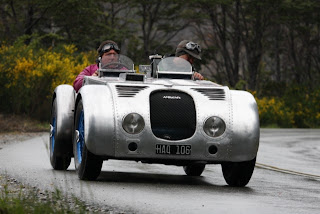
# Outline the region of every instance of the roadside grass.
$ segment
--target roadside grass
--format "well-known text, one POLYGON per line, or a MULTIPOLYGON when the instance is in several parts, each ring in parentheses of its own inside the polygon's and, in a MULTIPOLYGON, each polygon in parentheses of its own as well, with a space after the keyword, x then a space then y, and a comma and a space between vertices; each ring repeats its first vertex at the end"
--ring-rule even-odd
POLYGON ((23 115, 5 114, 0 113, 0 133, 15 132, 40 132, 49 131, 49 122, 43 122, 35 120, 23 115))
MULTIPOLYGON (((29 213, 40 214, 67 213, 69 214, 96 213, 88 211, 88 207, 81 201, 75 197, 65 196, 57 189, 53 192, 42 192, 38 189, 23 185, 8 177, 0 174, 0 214, 22 214, 29 213)), ((10 142, 11 136, 15 142, 15 140, 24 139, 25 134, 29 135, 34 132, 49 132, 49 123, 37 121, 26 116, 20 115, 4 114, 0 113, 0 138, 5 136, 9 138, 9 140, 5 138, 0 140, 0 142, 10 142), (21 133, 23 137, 20 137, 21 133)))
POLYGON ((0 195, 0 214, 23 214, 28 213, 41 214, 45 213, 49 214, 54 213, 69 213, 71 214, 76 213, 78 214, 87 213, 85 204, 74 197, 70 199, 66 199, 66 197, 63 197, 60 191, 56 189, 56 191, 52 193, 46 192, 39 192, 39 190, 29 187, 27 188, 21 185, 19 188, 13 188, 13 185, 20 185, 18 184, 11 184, 9 182, 1 186, 0 195))
POLYGON ((269 124, 259 127, 262 128, 281 128, 278 124, 272 123, 274 124, 269 124))

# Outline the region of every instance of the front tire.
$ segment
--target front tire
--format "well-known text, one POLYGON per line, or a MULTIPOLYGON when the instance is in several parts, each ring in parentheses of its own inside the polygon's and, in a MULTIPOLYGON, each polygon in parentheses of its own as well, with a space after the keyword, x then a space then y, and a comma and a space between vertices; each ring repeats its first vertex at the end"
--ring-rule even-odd
POLYGON ((75 122, 73 146, 74 158, 75 166, 78 177, 82 180, 96 180, 99 175, 101 171, 103 160, 89 151, 86 146, 85 142, 84 121, 84 112, 82 100, 80 100, 77 106, 75 122))
POLYGON ((184 166, 183 167, 183 168, 185 172, 188 176, 200 176, 204 170, 205 168, 205 164, 199 163, 192 163, 192 164, 184 166))
POLYGON ((56 148, 57 142, 57 132, 56 134, 57 126, 57 104, 56 99, 54 99, 52 107, 51 115, 50 130, 49 146, 50 158, 50 162, 52 166, 55 170, 66 170, 69 166, 71 161, 71 157, 67 156, 60 156, 57 154, 58 152, 56 148))
POLYGON ((230 162, 222 163, 221 165, 224 178, 228 185, 235 187, 243 187, 247 185, 250 180, 253 173, 256 161, 256 157, 254 159, 250 161, 238 162, 230 162))

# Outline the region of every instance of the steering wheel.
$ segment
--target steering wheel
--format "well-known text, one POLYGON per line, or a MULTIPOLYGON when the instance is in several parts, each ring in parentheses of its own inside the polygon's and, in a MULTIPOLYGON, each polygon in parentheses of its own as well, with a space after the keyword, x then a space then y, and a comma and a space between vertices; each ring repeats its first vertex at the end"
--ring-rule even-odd
POLYGON ((114 69, 121 70, 119 69, 128 70, 130 69, 124 64, 119 62, 112 62, 110 63, 109 63, 103 66, 102 68, 105 69, 114 69))

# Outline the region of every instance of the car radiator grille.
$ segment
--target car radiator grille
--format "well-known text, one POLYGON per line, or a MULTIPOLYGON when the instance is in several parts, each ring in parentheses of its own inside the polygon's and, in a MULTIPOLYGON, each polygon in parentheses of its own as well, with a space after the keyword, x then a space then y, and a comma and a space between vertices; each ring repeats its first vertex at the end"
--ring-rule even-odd
POLYGON ((177 91, 164 91, 156 91, 150 94, 150 114, 151 126, 153 134, 157 137, 162 139, 171 140, 180 140, 184 139, 189 138, 195 133, 196 125, 196 114, 195 105, 193 100, 191 96, 185 93, 177 91))

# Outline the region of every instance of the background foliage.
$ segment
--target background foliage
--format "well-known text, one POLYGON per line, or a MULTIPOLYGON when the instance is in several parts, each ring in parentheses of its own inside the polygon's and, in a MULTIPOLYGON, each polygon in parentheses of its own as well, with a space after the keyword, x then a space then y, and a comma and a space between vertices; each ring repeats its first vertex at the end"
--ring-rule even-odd
POLYGON ((39 48, 39 40, 34 40, 28 45, 23 44, 22 39, 9 46, 4 44, 0 48, 0 82, 1 86, 0 97, 1 102, 0 111, 9 113, 30 115, 39 119, 47 119, 50 113, 51 95, 56 86, 62 84, 72 84, 77 74, 92 61, 92 52, 84 53, 74 53, 78 49, 73 45, 64 45, 54 50, 50 48, 46 49, 39 48))
POLYGON ((177 44, 183 39, 189 39, 200 43, 203 50, 203 60, 196 62, 196 67, 209 79, 235 89, 250 90, 256 97, 260 113, 261 124, 265 126, 296 127, 319 127, 320 111, 319 99, 320 87, 318 83, 320 78, 320 2, 316 0, 263 0, 259 1, 251 0, 151 0, 147 1, 135 0, 130 1, 120 0, 34 0, 27 1, 16 0, 3 0, 0 4, 0 85, 1 112, 30 115, 40 119, 49 118, 50 96, 55 86, 64 83, 71 84, 76 75, 86 66, 94 62, 94 51, 103 40, 112 39, 120 44, 123 53, 132 58, 136 64, 149 63, 148 56, 157 53, 163 55, 173 53, 177 44))

